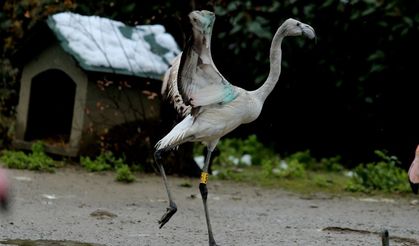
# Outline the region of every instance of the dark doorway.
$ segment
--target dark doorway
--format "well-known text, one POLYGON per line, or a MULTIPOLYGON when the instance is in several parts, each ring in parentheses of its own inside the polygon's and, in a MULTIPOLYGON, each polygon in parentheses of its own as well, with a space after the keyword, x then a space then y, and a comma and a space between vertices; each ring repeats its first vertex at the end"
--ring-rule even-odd
POLYGON ((76 85, 73 81, 67 74, 60 70, 54 69, 50 69, 35 76, 32 80, 30 94, 28 118, 25 136, 25 141, 38 140, 42 140, 49 144, 61 144, 68 143, 70 137, 72 124, 74 105, 75 99, 76 85))

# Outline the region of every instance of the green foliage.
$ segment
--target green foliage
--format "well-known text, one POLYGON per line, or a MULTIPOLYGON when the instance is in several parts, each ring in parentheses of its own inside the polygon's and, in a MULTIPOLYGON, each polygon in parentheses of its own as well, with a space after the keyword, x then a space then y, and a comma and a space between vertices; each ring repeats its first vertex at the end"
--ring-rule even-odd
POLYGON ((262 175, 267 178, 271 178, 277 176, 281 176, 281 174, 277 171, 280 164, 280 160, 279 156, 275 156, 275 157, 270 159, 266 159, 262 161, 261 166, 262 175))
MULTIPOLYGON (((260 167, 260 179, 285 178, 291 179, 296 178, 302 178, 307 176, 307 171, 319 171, 340 172, 344 170, 343 166, 340 163, 340 156, 328 158, 323 158, 318 162, 311 154, 309 150, 301 151, 292 154, 282 160, 274 150, 265 146, 259 141, 255 135, 251 135, 246 139, 226 138, 220 141, 218 147, 220 150, 220 155, 214 159, 213 164, 218 168, 219 176, 224 179, 229 179, 240 180, 250 165, 243 163, 243 156, 250 155, 251 159, 251 166, 260 167)), ((202 154, 202 148, 199 144, 195 151, 196 156, 202 154)), ((252 169, 254 172, 256 169, 252 169)))
POLYGON ((321 171, 322 170, 333 172, 339 172, 344 171, 344 168, 342 164, 341 163, 341 157, 339 156, 333 156, 335 157, 325 158, 321 158, 320 162, 320 166, 322 167, 321 171))
POLYGON ((304 151, 300 151, 292 154, 286 158, 287 162, 294 162, 302 164, 308 169, 309 169, 313 170, 317 164, 316 159, 312 157, 310 151, 308 150, 304 151))
POLYGON ((89 157, 80 157, 80 161, 81 165, 89 171, 94 172, 109 170, 111 169, 111 165, 98 159, 98 158, 93 160, 89 157))
POLYGON ((281 160, 279 156, 271 148, 265 147, 262 143, 258 141, 256 135, 251 135, 245 139, 226 138, 219 142, 220 155, 214 159, 214 164, 218 169, 219 172, 218 177, 225 179, 242 180, 248 177, 247 172, 249 168, 253 171, 258 170, 259 175, 259 179, 284 178, 294 178, 303 177, 305 174, 305 168, 298 158, 301 155, 297 155, 293 159, 287 162, 281 160), (244 155, 249 155, 251 160, 251 165, 247 164, 244 160, 244 155), (254 168, 250 168, 250 166, 259 167, 258 169, 254 168))
MULTIPOLYGON (((247 139, 226 138, 220 141, 218 147, 220 150, 220 156, 214 159, 214 164, 219 165, 231 166, 236 165, 245 165, 245 161, 243 158, 244 155, 250 155, 252 165, 261 165, 263 161, 268 160, 275 158, 276 155, 273 150, 265 147, 262 143, 258 141, 256 135, 249 135, 247 139)), ((202 153, 202 149, 198 146, 198 152, 196 149, 194 153, 202 153)))
POLYGON ((131 183, 135 181, 135 177, 131 171, 128 165, 122 165, 118 167, 117 166, 116 173, 116 180, 120 182, 131 183))
POLYGON ((128 183, 135 181, 135 177, 132 172, 131 168, 126 164, 124 159, 115 157, 113 153, 109 151, 106 151, 97 156, 94 160, 89 157, 80 157, 80 162, 83 167, 89 171, 94 172, 108 171, 112 170, 116 170, 116 181, 128 183))
POLYGON ((283 161, 277 166, 272 168, 271 171, 273 176, 284 178, 302 178, 306 176, 306 169, 303 163, 302 163, 295 159, 293 159, 288 162, 283 161))
POLYGON ((358 165, 353 171, 354 172, 352 180, 350 184, 348 185, 347 190, 353 191, 357 191, 370 192, 375 190, 379 190, 387 192, 409 192, 410 190, 407 174, 405 171, 397 166, 398 162, 397 157, 393 156, 389 156, 383 152, 376 150, 375 153, 380 159, 380 161, 372 163, 358 165))
POLYGON ((321 187, 329 187, 334 184, 332 180, 329 178, 324 177, 326 176, 316 176, 313 178, 313 182, 316 186, 321 187))
POLYGON ((90 157, 80 157, 80 161, 81 165, 89 171, 94 172, 111 170, 111 169, 120 167, 126 165, 123 159, 121 158, 117 158, 112 154, 114 153, 107 151, 109 152, 104 152, 99 155, 99 156, 92 160, 90 157))
POLYGON ((364 192, 379 191, 390 192, 410 192, 410 188, 407 180, 407 175, 405 171, 398 167, 399 162, 396 156, 389 156, 385 152, 377 150, 374 152, 379 159, 378 162, 359 165, 352 171, 353 175, 351 178, 344 174, 345 169, 340 163, 342 158, 338 156, 318 160, 312 156, 309 150, 301 151, 292 154, 282 159, 270 149, 265 147, 257 140, 255 136, 251 136, 247 139, 225 139, 220 142, 219 146, 221 154, 215 159, 213 168, 215 176, 221 179, 250 182, 256 184, 279 185, 293 189, 309 191, 319 189, 327 189, 336 192, 350 191, 355 192, 361 191, 364 192), (247 166, 237 161, 242 155, 252 153, 252 162, 254 156, 258 156, 260 161, 255 165, 247 166), (229 155, 235 155, 235 158, 229 158, 229 155))
POLYGON ((328 158, 323 158, 319 161, 311 155, 310 150, 304 150, 306 151, 302 151, 296 152, 287 157, 286 160, 288 162, 292 162, 294 161, 300 163, 308 170, 319 171, 323 171, 340 172, 344 170, 344 168, 341 163, 340 165, 341 158, 340 156, 336 156, 328 158))
POLYGON ((22 169, 37 170, 42 171, 53 172, 55 167, 57 167, 52 158, 46 155, 44 151, 43 143, 41 141, 32 144, 32 153, 28 154, 21 151, 12 151, 8 150, 4 151, 0 159, 4 163, 6 167, 11 168, 18 169, 22 169))

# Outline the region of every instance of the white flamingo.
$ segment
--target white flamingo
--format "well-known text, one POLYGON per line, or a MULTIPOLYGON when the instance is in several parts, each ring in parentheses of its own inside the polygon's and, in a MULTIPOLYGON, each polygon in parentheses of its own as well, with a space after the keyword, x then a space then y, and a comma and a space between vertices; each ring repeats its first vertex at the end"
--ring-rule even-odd
POLYGON ((294 19, 287 19, 277 30, 272 41, 270 51, 270 70, 267 79, 261 87, 253 91, 248 91, 229 83, 219 72, 212 61, 210 45, 212 29, 215 18, 214 14, 208 11, 195 11, 188 14, 192 25, 192 38, 182 53, 175 61, 170 71, 166 74, 165 78, 168 82, 169 91, 177 110, 185 115, 184 119, 156 144, 155 159, 163 178, 169 201, 169 206, 166 212, 159 221, 160 228, 165 225, 177 210, 176 205, 170 192, 163 166, 161 162, 162 152, 170 150, 186 142, 202 142, 208 150, 201 176, 201 181, 199 187, 203 202, 209 238, 209 246, 216 246, 211 227, 207 203, 207 194, 208 166, 212 152, 221 138, 239 126, 256 120, 261 112, 264 102, 275 86, 280 76, 282 55, 281 46, 283 39, 287 36, 299 36, 303 35, 311 39, 315 37, 314 29, 310 26, 294 19))

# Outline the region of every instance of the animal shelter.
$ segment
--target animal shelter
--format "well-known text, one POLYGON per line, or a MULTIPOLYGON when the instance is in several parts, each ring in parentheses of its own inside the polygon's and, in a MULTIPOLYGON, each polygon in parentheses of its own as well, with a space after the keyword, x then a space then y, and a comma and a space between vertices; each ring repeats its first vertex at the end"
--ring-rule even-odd
POLYGON ((118 125, 134 122, 152 121, 160 117, 159 96, 163 76, 171 61, 180 51, 174 39, 161 24, 149 25, 128 26, 121 22, 97 16, 84 16, 69 12, 54 14, 34 29, 28 37, 15 57, 20 67, 20 86, 15 133, 13 143, 16 148, 29 149, 34 141, 42 140, 47 152, 68 156, 76 156, 88 149, 91 144, 118 125))

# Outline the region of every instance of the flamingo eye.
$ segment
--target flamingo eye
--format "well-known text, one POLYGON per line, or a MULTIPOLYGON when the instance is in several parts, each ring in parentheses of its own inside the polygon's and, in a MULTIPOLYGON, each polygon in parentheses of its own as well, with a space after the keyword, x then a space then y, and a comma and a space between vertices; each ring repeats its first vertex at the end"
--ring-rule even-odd
POLYGON ((302 24, 299 22, 298 21, 296 25, 299 26, 302 24))

